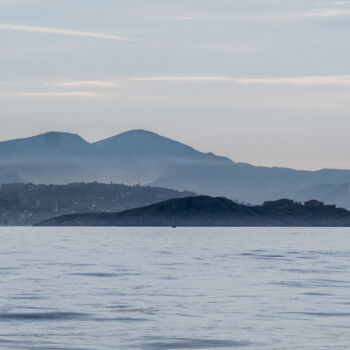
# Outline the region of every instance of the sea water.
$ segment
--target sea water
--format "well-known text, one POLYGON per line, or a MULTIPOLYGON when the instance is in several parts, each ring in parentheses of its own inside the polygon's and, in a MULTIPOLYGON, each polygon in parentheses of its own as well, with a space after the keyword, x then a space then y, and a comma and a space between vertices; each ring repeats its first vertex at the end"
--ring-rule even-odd
POLYGON ((350 229, 331 228, 68 228, 0 228, 0 348, 24 350, 177 349, 330 349, 350 349, 350 229))

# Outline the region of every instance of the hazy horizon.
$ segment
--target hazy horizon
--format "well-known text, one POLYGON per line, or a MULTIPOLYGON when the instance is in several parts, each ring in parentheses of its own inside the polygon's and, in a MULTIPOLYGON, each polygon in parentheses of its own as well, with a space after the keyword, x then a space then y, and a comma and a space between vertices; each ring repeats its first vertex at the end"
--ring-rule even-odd
POLYGON ((0 0, 0 34, 3 42, 0 51, 1 76, 0 81, 0 102, 2 106, 0 140, 6 140, 31 136, 49 131, 57 131, 77 133, 88 141, 97 141, 131 129, 146 129, 186 144, 198 150, 228 157, 235 161, 267 166, 278 166, 309 170, 328 168, 348 169, 349 148, 348 135, 350 124, 350 74, 348 66, 350 1, 313 0, 288 2, 275 0, 224 0, 210 1, 180 0, 175 2, 130 0, 126 2, 121 0, 54 0, 49 3, 45 0, 0 0))

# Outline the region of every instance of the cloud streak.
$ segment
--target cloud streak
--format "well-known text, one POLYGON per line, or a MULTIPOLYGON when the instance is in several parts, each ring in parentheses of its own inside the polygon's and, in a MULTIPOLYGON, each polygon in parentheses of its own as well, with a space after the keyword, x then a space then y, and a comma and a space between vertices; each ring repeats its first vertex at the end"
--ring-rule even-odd
POLYGON ((329 18, 333 17, 346 16, 350 15, 350 10, 348 9, 318 9, 301 15, 300 17, 303 18, 329 18))
POLYGON ((131 80, 136 81, 147 81, 160 82, 164 81, 173 82, 181 81, 186 82, 200 82, 221 81, 229 81, 233 79, 231 78, 226 77, 222 76, 157 76, 153 77, 137 77, 131 78, 131 80))
POLYGON ((27 26, 7 24, 0 24, 0 30, 5 30, 27 32, 32 32, 46 34, 64 35, 66 36, 85 37, 99 39, 111 40, 115 40, 138 43, 145 44, 151 46, 170 46, 191 47, 195 47, 213 50, 222 51, 246 51, 246 48, 240 49, 236 47, 232 48, 224 46, 208 45, 203 45, 195 43, 177 42, 166 41, 152 40, 141 40, 133 38, 111 34, 100 33, 84 31, 73 30, 60 28, 56 28, 37 26, 27 26))
POLYGON ((294 77, 284 78, 266 79, 262 78, 248 79, 231 79, 237 83, 248 84, 286 84, 300 86, 325 85, 341 85, 350 86, 350 75, 337 75, 335 76, 316 76, 294 77))
POLYGON ((104 96, 103 94, 94 92, 80 91, 72 91, 70 92, 21 92, 17 93, 17 96, 22 97, 40 97, 38 98, 45 97, 72 97, 91 98, 95 98, 104 96))
POLYGON ((61 35, 83 37, 87 37, 101 39, 118 40, 123 41, 136 42, 137 40, 133 38, 126 37, 112 34, 108 34, 92 32, 66 29, 36 26, 28 26, 5 24, 0 24, 0 29, 5 30, 19 31, 26 32, 33 32, 40 33, 61 35))
POLYGON ((163 82, 229 82, 243 84, 255 84, 276 85, 283 84, 299 86, 328 85, 335 85, 350 86, 350 75, 335 75, 333 76, 312 76, 298 77, 276 78, 239 78, 220 76, 167 76, 145 77, 141 77, 131 78, 131 80, 136 81, 163 82))
POLYGON ((87 80, 83 80, 81 81, 70 81, 58 83, 46 84, 44 85, 50 85, 58 87, 107 87, 117 87, 118 83, 114 81, 98 81, 90 80, 92 81, 87 80))

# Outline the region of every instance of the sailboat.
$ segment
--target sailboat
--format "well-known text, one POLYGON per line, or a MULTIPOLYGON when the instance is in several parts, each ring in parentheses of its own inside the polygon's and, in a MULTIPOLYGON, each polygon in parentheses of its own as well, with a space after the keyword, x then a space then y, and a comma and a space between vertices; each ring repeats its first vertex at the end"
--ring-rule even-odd
POLYGON ((173 222, 171 227, 174 228, 178 227, 176 225, 174 215, 173 217, 173 222))

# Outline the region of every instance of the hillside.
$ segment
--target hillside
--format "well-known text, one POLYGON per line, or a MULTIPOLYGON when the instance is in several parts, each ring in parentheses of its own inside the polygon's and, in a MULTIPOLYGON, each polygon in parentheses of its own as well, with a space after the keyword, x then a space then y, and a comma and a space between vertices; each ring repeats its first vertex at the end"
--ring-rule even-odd
MULTIPOLYGON (((217 156, 211 153, 202 153, 189 146, 145 130, 132 130, 95 143, 89 143, 76 134, 52 132, 29 138, 0 142, 0 183, 26 182, 50 184, 65 184, 75 182, 93 182, 139 184, 191 191, 201 194, 226 197, 255 204, 259 204, 266 200, 275 200, 279 198, 289 198, 301 201, 306 189, 328 185, 335 186, 350 183, 350 170, 325 169, 317 171, 299 171, 287 168, 279 168, 259 167, 244 163, 237 163, 228 158, 217 156)), ((320 198, 315 192, 313 198, 335 203, 350 208, 350 195, 340 199, 331 193, 320 198)))
POLYGON ((307 187, 299 191, 295 195, 295 197, 302 201, 308 198, 316 198, 317 200, 324 201, 330 203, 337 203, 338 206, 343 207, 349 209, 350 207, 350 182, 342 184, 324 184, 307 187))
POLYGON ((115 184, 87 183, 75 183, 67 185, 45 185, 23 184, 9 184, 0 186, 0 225, 31 225, 36 222, 58 215, 62 215, 72 213, 80 213, 118 211, 147 205, 168 199, 188 196, 194 194, 191 192, 180 192, 163 188, 136 186, 130 186, 115 184))
POLYGON ((267 226, 350 226, 350 212, 331 205, 325 205, 321 202, 313 200, 303 204, 285 199, 267 202, 260 206, 247 206, 236 203, 225 198, 216 198, 205 196, 196 196, 169 200, 148 206, 116 213, 99 213, 68 215, 57 217, 41 222, 37 226, 163 226, 168 227, 174 224, 178 226, 267 226))

